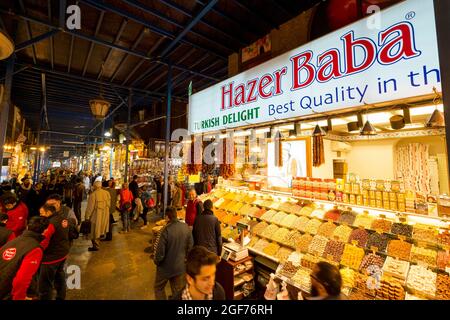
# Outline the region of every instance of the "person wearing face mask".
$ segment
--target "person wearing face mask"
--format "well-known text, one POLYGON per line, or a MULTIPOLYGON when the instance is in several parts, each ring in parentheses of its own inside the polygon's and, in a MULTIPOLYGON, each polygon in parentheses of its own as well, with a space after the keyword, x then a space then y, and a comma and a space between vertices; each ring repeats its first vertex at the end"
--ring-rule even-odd
POLYGON ((305 297, 305 299, 310 300, 347 300, 347 297, 341 292, 342 282, 342 278, 339 269, 335 266, 329 263, 323 261, 318 263, 314 266, 313 270, 310 275, 311 281, 311 292, 309 297, 305 297))
POLYGON ((187 284, 185 288, 177 293, 171 298, 174 300, 225 300, 225 293, 223 287, 215 281, 216 266, 220 260, 220 257, 201 246, 194 246, 187 256, 186 263, 186 280, 187 284))

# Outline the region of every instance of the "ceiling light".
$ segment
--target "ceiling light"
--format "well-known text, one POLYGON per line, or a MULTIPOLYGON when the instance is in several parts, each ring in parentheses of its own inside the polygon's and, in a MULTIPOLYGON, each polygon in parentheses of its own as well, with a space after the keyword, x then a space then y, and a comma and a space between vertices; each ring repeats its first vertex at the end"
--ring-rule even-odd
POLYGON ((444 127, 445 125, 445 121, 443 113, 436 108, 431 115, 428 120, 426 124, 426 127, 444 127))
POLYGON ((9 58, 14 51, 14 43, 4 30, 0 29, 0 60, 3 60, 9 58))
POLYGON ((317 124, 314 129, 313 133, 311 134, 314 136, 325 136, 326 134, 326 133, 323 129, 319 124, 317 124))
POLYGON ((376 130, 371 123, 367 120, 362 129, 360 132, 360 135, 366 136, 375 135, 377 134, 376 130))

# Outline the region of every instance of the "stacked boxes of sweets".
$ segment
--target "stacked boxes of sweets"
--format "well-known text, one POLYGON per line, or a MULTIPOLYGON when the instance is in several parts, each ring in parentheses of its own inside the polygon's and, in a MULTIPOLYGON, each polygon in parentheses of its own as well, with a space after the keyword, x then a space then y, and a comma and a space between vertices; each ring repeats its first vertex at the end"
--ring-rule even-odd
POLYGON ((408 288, 420 294, 423 294, 428 297, 428 296, 435 297, 436 293, 437 275, 436 273, 423 266, 419 265, 412 265, 409 271, 406 284, 408 288))

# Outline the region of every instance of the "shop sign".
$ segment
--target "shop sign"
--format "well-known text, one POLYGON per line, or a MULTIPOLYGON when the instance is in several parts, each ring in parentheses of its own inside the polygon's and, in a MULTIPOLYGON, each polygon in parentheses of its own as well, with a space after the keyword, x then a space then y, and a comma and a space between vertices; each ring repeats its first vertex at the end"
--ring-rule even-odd
POLYGON ((379 12, 380 23, 375 27, 370 17, 361 20, 226 80, 191 96, 189 100, 189 132, 194 133, 207 132, 269 122, 308 115, 418 96, 431 94, 434 86, 440 91, 440 75, 433 0, 408 0, 379 12))

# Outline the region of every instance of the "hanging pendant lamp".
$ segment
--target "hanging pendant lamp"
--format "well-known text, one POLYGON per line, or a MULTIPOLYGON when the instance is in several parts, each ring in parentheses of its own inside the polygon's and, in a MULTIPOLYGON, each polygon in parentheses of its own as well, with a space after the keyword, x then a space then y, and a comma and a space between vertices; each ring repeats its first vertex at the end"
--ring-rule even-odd
POLYGON ((369 121, 370 120, 367 120, 364 125, 361 131, 360 130, 360 135, 366 136, 377 135, 376 129, 373 126, 369 121))
POLYGON ((325 136, 326 134, 326 132, 317 124, 314 129, 313 132, 312 136, 325 136))
POLYGON ((438 105, 440 104, 441 100, 440 94, 438 93, 436 88, 434 87, 433 86, 433 91, 435 95, 433 102, 435 106, 435 109, 428 120, 426 124, 426 127, 432 128, 433 127, 444 127, 445 125, 445 121, 443 113, 438 109, 438 105))
POLYGON ((0 60, 2 60, 6 59, 11 56, 11 55, 14 51, 15 45, 14 47, 14 43, 11 39, 3 29, 0 29, 0 60))

